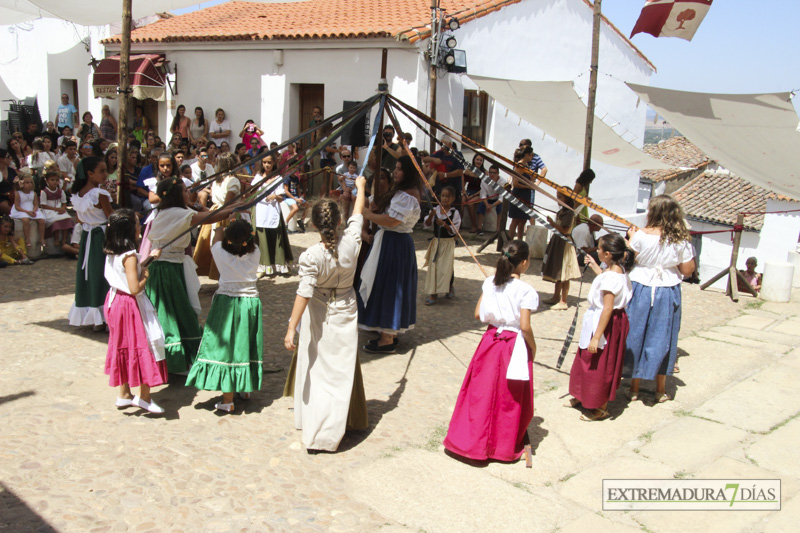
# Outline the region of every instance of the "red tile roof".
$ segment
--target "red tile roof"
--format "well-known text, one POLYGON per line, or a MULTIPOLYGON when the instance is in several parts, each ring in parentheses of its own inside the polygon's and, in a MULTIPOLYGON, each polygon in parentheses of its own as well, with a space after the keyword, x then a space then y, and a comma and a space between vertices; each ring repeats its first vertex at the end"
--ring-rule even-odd
MULTIPOLYGON (((767 199, 780 200, 798 203, 797 200, 771 192, 750 183, 735 175, 723 172, 699 175, 672 195, 681 205, 687 218, 710 222, 730 226, 734 226, 738 213, 766 211, 767 199)), ((744 228, 760 231, 763 226, 764 214, 744 216, 744 228)))
POLYGON ((685 169, 703 169, 712 161, 700 149, 683 136, 676 136, 655 144, 648 144, 643 147, 643 151, 656 159, 680 168, 675 168, 660 170, 645 170, 640 173, 642 178, 655 182, 664 181, 683 176, 694 171, 685 169))
MULTIPOLYGON (((132 43, 156 43, 198 41, 247 41, 309 39, 395 38, 413 43, 430 35, 431 0, 309 0, 304 2, 286 3, 265 3, 232 1, 182 15, 164 19, 134 30, 132 34, 132 43)), ((440 7, 463 24, 523 0, 440 0, 440 7)), ((604 17, 605 22, 655 71, 653 64, 612 24, 604 17)), ((106 44, 121 42, 121 35, 115 35, 100 42, 106 44)), ((591 8, 588 0, 583 2, 591 8)))

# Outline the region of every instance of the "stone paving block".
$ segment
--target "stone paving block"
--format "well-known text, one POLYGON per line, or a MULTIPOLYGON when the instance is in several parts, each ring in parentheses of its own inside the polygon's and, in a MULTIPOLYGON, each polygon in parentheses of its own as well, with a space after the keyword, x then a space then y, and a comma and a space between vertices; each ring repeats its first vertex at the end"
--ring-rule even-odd
POLYGON ((758 335, 759 339, 736 336, 718 333, 711 330, 703 331, 701 336, 712 340, 716 340, 731 345, 737 345, 755 348, 764 351, 777 354, 782 354, 788 352, 790 347, 780 344, 768 342, 768 332, 756 333, 755 331, 753 336, 758 335), (760 340, 762 338, 765 340, 760 340))
POLYGON ((800 419, 795 418, 767 435, 760 438, 747 448, 747 454, 761 467, 800 479, 800 440, 800 419))
POLYGON ((800 346, 800 337, 783 333, 778 333, 773 330, 761 331, 755 331, 750 329, 739 327, 735 327, 729 325, 710 328, 708 331, 740 338, 760 341, 766 341, 772 344, 780 344, 792 347, 800 346))
MULTIPOLYGON (((559 533, 584 533, 588 532, 597 533, 641 533, 641 528, 630 520, 628 518, 629 525, 615 522, 608 518, 593 512, 584 515, 580 518, 559 529, 559 533)), ((617 512, 607 512, 608 515, 616 518, 625 519, 625 514, 617 512)))
MULTIPOLYGON (((678 358, 681 372, 667 378, 667 391, 675 394, 675 401, 659 405, 654 409, 669 408, 690 411, 731 385, 739 381, 770 362, 759 349, 736 345, 732 345, 695 336, 678 341, 679 350, 687 355, 678 358)), ((654 391, 652 383, 643 382, 642 387, 654 391)), ((647 400, 652 401, 652 396, 648 395, 647 400)))
POLYGON ((800 496, 797 495, 791 498, 783 497, 781 510, 771 513, 760 522, 757 526, 757 530, 767 533, 784 533, 790 531, 797 530, 800 519, 800 496))
POLYGON ((563 496, 575 502, 592 511, 602 511, 602 479, 672 478, 675 469, 654 460, 625 458, 616 458, 612 456, 579 473, 567 480, 560 486, 559 493, 563 496))
POLYGON ((763 432, 800 411, 800 396, 797 392, 797 384, 800 379, 800 369, 777 362, 747 379, 729 388, 710 399, 694 411, 695 415, 701 416, 750 431, 763 432))
POLYGON ((749 433, 743 430, 689 416, 679 418, 666 426, 660 428, 652 434, 651 441, 640 448, 640 454, 644 457, 650 458, 673 467, 676 472, 681 471, 693 472, 705 465, 711 463, 748 437, 749 433), (686 435, 702 435, 700 441, 687 446, 686 435))
POLYGON ((754 316, 741 316, 729 321, 728 326, 739 328, 743 328, 759 330, 763 330, 775 322, 775 319, 771 319, 763 316, 754 316))
POLYGON ((780 362, 785 365, 791 366, 795 368, 800 368, 800 348, 797 348, 780 358, 780 362))
MULTIPOLYGON (((387 518, 410 528, 427 531, 508 531, 512 530, 549 532, 579 517, 582 511, 563 503, 556 492, 533 481, 530 486, 516 486, 492 476, 481 469, 463 463, 442 453, 434 453, 419 449, 410 449, 395 456, 375 461, 351 472, 348 481, 348 495, 368 505, 387 518), (491 502, 491 506, 484 506, 479 502, 491 502)), ((514 464, 507 467, 524 469, 524 464, 514 464)))
MULTIPOLYGON (((712 512, 684 511, 632 511, 631 516, 650 531, 659 532, 693 532, 724 533, 754 531, 762 531, 752 526, 775 513, 770 511, 718 511, 712 512)), ((695 473, 692 479, 776 479, 775 473, 749 464, 745 464, 723 456, 695 473)), ((782 495, 785 501, 797 493, 798 484, 795 480, 782 481, 782 495)))
POLYGON ((781 322, 772 327, 771 330, 780 333, 784 333, 788 335, 800 336, 800 320, 793 318, 781 322))

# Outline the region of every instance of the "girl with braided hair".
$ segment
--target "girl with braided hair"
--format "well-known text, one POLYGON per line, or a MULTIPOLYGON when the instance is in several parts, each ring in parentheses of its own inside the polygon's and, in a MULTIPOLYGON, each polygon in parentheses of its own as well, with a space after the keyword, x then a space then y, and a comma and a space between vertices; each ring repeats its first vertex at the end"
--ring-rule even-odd
POLYGON ((255 232, 248 221, 239 219, 232 222, 226 227, 217 227, 211 252, 220 274, 219 287, 215 293, 206 323, 196 361, 187 377, 186 384, 201 390, 221 391, 223 395, 222 402, 215 405, 216 409, 226 412, 234 411, 234 393, 238 393, 242 399, 249 399, 251 392, 261 390, 263 340, 262 329, 262 308, 256 285, 259 262, 259 250, 255 243, 256 239, 255 232))
POLYGON ((367 425, 366 401, 358 361, 358 311, 353 283, 361 241, 366 180, 362 175, 356 179, 357 194, 353 213, 340 237, 337 231, 341 218, 338 205, 331 199, 322 199, 312 208, 312 223, 320 231, 321 242, 307 249, 299 258, 301 278, 284 342, 287 351, 297 349, 297 363, 294 386, 294 411, 296 428, 302 429, 304 445, 311 454, 317 451, 336 451, 346 429, 365 429, 367 425), (296 347, 293 339, 299 323, 300 336, 296 347))

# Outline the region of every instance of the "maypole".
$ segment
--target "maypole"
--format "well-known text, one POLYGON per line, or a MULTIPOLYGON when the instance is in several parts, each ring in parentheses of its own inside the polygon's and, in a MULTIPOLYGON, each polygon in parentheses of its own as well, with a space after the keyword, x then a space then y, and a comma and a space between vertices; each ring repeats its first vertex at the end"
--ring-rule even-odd
POLYGON ((122 11, 122 30, 120 54, 119 99, 119 109, 117 129, 117 144, 118 164, 117 162, 119 184, 118 191, 118 203, 123 207, 127 207, 129 185, 127 175, 124 171, 127 167, 127 141, 128 137, 127 126, 128 102, 130 89, 129 84, 129 68, 132 16, 132 0, 122 0, 123 4, 122 11))
POLYGON ((587 105, 587 114, 585 136, 583 171, 591 168, 592 139, 596 97, 598 72, 599 48, 599 41, 602 18, 601 9, 601 4, 602 0, 594 0, 593 21, 592 44, 590 66, 590 76, 587 105))

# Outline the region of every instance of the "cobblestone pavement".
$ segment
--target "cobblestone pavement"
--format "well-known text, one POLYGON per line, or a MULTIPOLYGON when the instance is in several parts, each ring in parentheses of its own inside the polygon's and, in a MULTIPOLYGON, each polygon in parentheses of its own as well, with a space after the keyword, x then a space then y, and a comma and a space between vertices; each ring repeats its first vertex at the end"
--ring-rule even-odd
MULTIPOLYGON (((0 531, 311 531, 474 530, 486 516, 498 524, 518 516, 537 517, 535 530, 553 530, 582 519, 593 528, 591 516, 599 505, 599 485, 578 485, 576 495, 597 493, 594 504, 559 493, 576 476, 646 432, 674 418, 676 410, 699 406, 726 384, 753 372, 747 364, 734 365, 718 376, 697 361, 727 356, 719 336, 736 335, 723 326, 740 315, 748 300, 735 304, 717 292, 702 292, 695 286, 684 285, 681 373, 669 381, 668 390, 677 391, 677 401, 665 406, 630 405, 620 399, 612 404, 613 419, 595 424, 579 423, 577 411, 561 408, 575 343, 562 370, 554 369, 574 311, 543 311, 533 316, 538 352, 535 367, 536 415, 529 431, 535 451, 532 471, 520 463, 473 468, 446 456, 440 445, 467 365, 483 330, 472 314, 483 277, 461 245, 456 250, 456 298, 427 308, 419 301, 416 329, 401 337, 400 353, 384 356, 361 355, 370 419, 369 430, 347 434, 337 454, 307 455, 293 426, 292 401, 280 396, 291 356, 281 346, 298 277, 265 279, 258 283, 264 310, 264 377, 262 389, 230 415, 221 416, 212 410, 218 395, 184 387, 183 378, 171 375, 170 383, 154 391, 154 397, 167 413, 157 418, 134 409, 115 410, 115 393, 103 373, 107 334, 69 327, 65 318, 71 305, 76 261, 48 258, 31 266, 0 269, 0 328, 3 332, 0 380, 0 531), (442 509, 438 519, 424 509, 442 509)), ((538 261, 524 278, 547 299, 553 286, 540 278, 538 261)), ((312 234, 291 236, 296 255, 318 238, 312 234)), ((204 279, 201 300, 206 313, 216 285, 204 279)), ((422 265, 428 234, 416 234, 418 262, 422 265)), ((492 273, 497 252, 480 254, 481 263, 492 273)), ((570 305, 577 303, 578 286, 572 286, 570 305)), ((629 453, 632 461, 646 461, 645 455, 629 453)), ((662 473, 663 464, 654 460, 653 473, 662 473)), ((627 526, 625 520, 613 523, 616 531, 627 526)))

